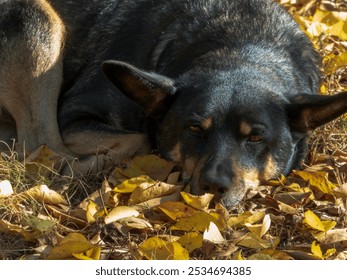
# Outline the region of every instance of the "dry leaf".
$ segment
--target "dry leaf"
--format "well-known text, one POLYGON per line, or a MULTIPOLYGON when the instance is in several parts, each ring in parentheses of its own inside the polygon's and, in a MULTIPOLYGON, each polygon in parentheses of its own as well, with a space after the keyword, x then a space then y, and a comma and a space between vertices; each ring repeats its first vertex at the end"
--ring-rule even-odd
POLYGON ((118 206, 114 208, 106 215, 105 220, 105 224, 109 224, 120 219, 122 219, 128 217, 135 217, 139 216, 139 212, 135 209, 133 207, 123 206, 118 206))
POLYGON ((164 181, 167 177, 173 168, 174 167, 174 163, 165 160, 156 155, 145 155, 141 156, 134 157, 130 162, 128 162, 126 168, 116 168, 114 172, 110 176, 119 179, 127 179, 137 177, 142 175, 146 175, 155 180, 164 181))
POLYGON ((135 177, 124 181, 120 184, 116 186, 113 190, 114 192, 119 193, 131 193, 139 186, 144 183, 148 185, 152 185, 156 183, 157 181, 154 180, 147 176, 143 175, 141 176, 135 177))
POLYGON ((150 260, 189 260, 189 254, 187 250, 183 248, 181 244, 177 242, 169 242, 162 239, 156 236, 155 236, 148 239, 142 243, 139 247, 139 249, 143 256, 150 260))
POLYGON ((43 203, 54 205, 63 204, 67 204, 67 203, 64 197, 58 193, 54 191, 49 189, 46 185, 38 185, 26 191, 21 193, 20 196, 23 198, 30 198, 36 200, 40 202, 45 202, 43 203))
POLYGON ((154 184, 148 183, 143 183, 136 188, 131 194, 129 201, 129 205, 141 203, 152 199, 155 198, 166 196, 171 194, 182 189, 182 186, 178 185, 172 185, 161 182, 158 182, 154 184))
POLYGON ((2 180, 4 181, 0 181, 0 198, 8 197, 9 196, 13 194, 14 192, 11 184, 10 181, 6 180, 2 180))
POLYGON ((329 173, 320 171, 316 172, 300 171, 293 171, 294 174, 309 182, 311 186, 315 187, 323 193, 332 195, 334 194, 333 189, 336 188, 336 185, 332 183, 328 180, 328 174, 329 173))
POLYGON ((194 250, 202 247, 203 243, 203 239, 204 239, 202 234, 195 232, 188 232, 180 238, 179 238, 178 242, 190 253, 194 251, 194 250))
POLYGON ((217 225, 217 227, 221 230, 225 229, 225 225, 224 221, 221 217, 221 216, 215 213, 210 214, 205 212, 198 212, 193 215, 193 216, 180 219, 175 225, 170 228, 170 230, 194 231, 203 232, 209 227, 211 221, 212 222, 217 225))
POLYGON ((159 209, 165 214, 173 220, 177 220, 186 217, 190 217, 197 213, 197 210, 181 202, 167 202, 162 204, 157 208, 159 209))
POLYGON ((46 259, 53 260, 57 260, 70 259, 74 257, 74 254, 87 254, 86 252, 91 249, 97 247, 89 242, 82 234, 78 233, 70 233, 56 246, 51 249, 51 250, 45 258, 46 259))
POLYGON ((207 210, 209 205, 212 200, 214 196, 213 194, 207 193, 203 195, 199 196, 193 195, 185 192, 181 192, 181 194, 186 203, 194 208, 198 210, 207 210))
POLYGON ((222 243, 226 241, 222 235, 221 234, 217 226, 212 222, 210 222, 210 224, 203 234, 203 239, 211 242, 215 244, 217 244, 222 243))

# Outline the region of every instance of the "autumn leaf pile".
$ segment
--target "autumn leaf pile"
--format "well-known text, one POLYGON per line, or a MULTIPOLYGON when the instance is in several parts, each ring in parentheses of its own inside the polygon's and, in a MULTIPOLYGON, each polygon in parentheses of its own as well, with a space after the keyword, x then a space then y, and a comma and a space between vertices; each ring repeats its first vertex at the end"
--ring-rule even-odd
MULTIPOLYGON (((283 260, 298 259, 347 259, 347 179, 346 121, 343 117, 338 121, 319 130, 312 138, 311 150, 303 170, 294 170, 289 176, 278 178, 249 191, 241 204, 230 210, 213 201, 213 195, 196 196, 189 194, 189 186, 180 181, 180 169, 156 155, 138 156, 124 163, 107 176, 86 182, 75 178, 61 177, 50 168, 62 159, 44 146, 23 162, 16 161, 15 156, 2 155, 0 159, 0 258, 37 259, 235 259, 279 259, 283 260)), ((322 70, 324 74, 321 90, 323 94, 332 94, 347 89, 347 7, 337 1, 282 1, 281 2, 295 17, 324 58, 322 70)))

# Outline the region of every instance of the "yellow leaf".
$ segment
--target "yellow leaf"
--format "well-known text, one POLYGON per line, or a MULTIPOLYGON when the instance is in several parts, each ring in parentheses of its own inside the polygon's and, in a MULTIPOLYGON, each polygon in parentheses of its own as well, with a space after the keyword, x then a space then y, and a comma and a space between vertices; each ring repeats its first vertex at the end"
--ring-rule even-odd
POLYGON ((213 194, 207 193, 203 195, 199 196, 193 195, 189 193, 183 192, 181 192, 181 195, 187 204, 198 210, 207 210, 210 203, 214 196, 213 194))
POLYGON ((222 235, 221 234, 217 226, 212 222, 210 222, 209 228, 204 231, 203 238, 205 240, 207 240, 215 244, 222 243, 226 241, 222 235))
POLYGON ((209 227, 210 223, 211 222, 215 223, 218 227, 222 231, 226 225, 221 222, 221 218, 219 214, 213 213, 210 214, 205 212, 198 212, 193 215, 193 216, 185 218, 180 219, 175 225, 170 228, 170 230, 194 231, 204 232, 209 227))
POLYGON ((17 225, 9 222, 5 220, 1 220, 0 218, 0 232, 3 233, 7 234, 16 235, 21 234, 24 238, 25 240, 30 241, 34 241, 38 236, 38 234, 29 230, 20 225, 17 225))
POLYGON ((324 255, 324 259, 326 259, 330 257, 336 253, 336 249, 334 248, 330 249, 328 249, 324 255))
POLYGON ((154 198, 166 196, 171 194, 182 189, 182 186, 178 185, 173 185, 167 184, 163 182, 158 182, 154 184, 148 183, 143 183, 136 188, 131 194, 129 201, 129 204, 136 204, 144 202, 154 198))
POLYGON ((263 219, 264 215, 265 217, 265 212, 261 211, 262 212, 257 212, 253 214, 249 217, 244 220, 244 224, 246 223, 253 224, 257 222, 262 219, 263 219))
POLYGON ((321 259, 323 259, 323 255, 320 247, 317 243, 316 245, 316 241, 313 241, 311 245, 311 251, 313 255, 321 259))
POLYGON ((177 220, 185 217, 189 217, 197 213, 197 210, 181 202, 166 202, 157 207, 164 213, 173 220, 177 220))
POLYGON ((99 260, 100 258, 101 248, 99 247, 94 247, 82 253, 75 253, 71 254, 77 259, 82 260, 99 260))
POLYGON ((164 196, 148 200, 137 204, 133 205, 133 207, 139 210, 147 210, 154 207, 158 206, 166 202, 175 202, 179 201, 181 197, 178 191, 177 192, 164 196))
POLYGON ((27 174, 29 174, 33 177, 38 179, 42 176, 47 177, 53 172, 54 166, 62 160, 62 157, 54 152, 46 145, 41 145, 32 152, 25 160, 25 167, 27 174))
POLYGON ((305 217, 304 221, 302 221, 312 228, 321 231, 325 231, 325 228, 322 222, 317 215, 316 215, 311 211, 309 210, 304 213, 305 217))
POLYGON ((203 235, 199 233, 195 232, 189 232, 182 236, 177 242, 178 242, 190 253, 192 252, 196 249, 201 248, 203 244, 203 235))
POLYGON ((345 21, 339 21, 333 25, 328 29, 327 33, 331 35, 336 36, 343 41, 347 41, 347 25, 345 21))
POLYGON ((167 177, 173 168, 174 167, 174 163, 165 160, 155 155, 141 155, 143 156, 138 156, 134 158, 128 163, 126 168, 118 168, 113 172, 111 176, 118 178, 130 178, 137 177, 141 175, 147 175, 151 178, 156 179, 154 180, 164 181, 167 177))
POLYGON ((265 250, 261 250, 259 253, 263 254, 268 255, 273 259, 278 260, 292 260, 293 258, 289 256, 289 255, 284 252, 272 249, 263 249, 265 250))
POLYGON ((334 56, 332 57, 327 65, 325 65, 324 70, 327 75, 329 75, 331 74, 338 69, 342 67, 346 67, 347 63, 347 51, 345 52, 338 54, 340 55, 334 56))
POLYGON ((98 212, 99 211, 99 207, 96 203, 91 200, 89 200, 88 203, 86 213, 86 218, 89 224, 90 223, 94 223, 96 220, 95 216, 98 212))
POLYGON ((286 177, 282 174, 280 178, 278 179, 273 179, 268 181, 268 184, 271 186, 281 186, 285 185, 287 181, 286 177))
POLYGON ((228 226, 232 227, 235 226, 239 226, 244 224, 245 220, 253 215, 252 213, 247 211, 234 217, 230 217, 227 222, 228 226))
POLYGON ((126 180, 119 185, 114 188, 113 191, 119 193, 131 193, 140 185, 144 183, 151 185, 156 183, 157 181, 154 180, 147 176, 143 175, 138 177, 137 177, 126 180))
POLYGON ((114 208, 106 215, 105 220, 105 224, 109 224, 120 219, 122 219, 128 217, 135 217, 139 216, 139 212, 135 209, 131 207, 125 206, 118 206, 114 208))
POLYGON ((67 203, 63 196, 58 193, 54 191, 49 189, 46 185, 38 185, 26 191, 21 193, 20 196, 24 198, 30 198, 36 200, 40 202, 43 202, 47 204, 57 205, 58 204, 67 204, 67 203))
POLYGON ((143 219, 138 218, 130 216, 131 217, 127 217, 123 218, 117 220, 117 222, 131 229, 152 230, 153 227, 152 226, 149 222, 143 219))
POLYGON ((323 226, 325 230, 326 233, 328 230, 330 230, 336 226, 336 222, 334 221, 322 221, 323 226))
POLYGON ((260 238, 256 235, 252 233, 247 233, 247 234, 233 241, 238 246, 243 246, 249 248, 258 249, 262 249, 273 248, 277 246, 280 240, 277 236, 271 239, 262 239, 260 238))
POLYGON ((14 192, 11 184, 10 181, 6 180, 4 180, 0 182, 0 198, 8 197, 9 196, 13 194, 14 192))
POLYGON ((96 247, 87 240, 82 234, 76 233, 69 233, 60 243, 60 244, 52 248, 52 249, 47 256, 46 259, 54 259, 58 260, 67 259, 71 259, 73 256, 73 254, 81 254, 86 252, 86 251, 96 247))
POLYGON ((253 225, 249 223, 245 223, 245 225, 248 229, 259 237, 261 238, 269 229, 271 224, 271 220, 270 215, 266 214, 264 217, 262 224, 259 224, 253 225))
POLYGON ((187 250, 183 248, 181 244, 177 242, 169 242, 162 239, 156 236, 155 236, 148 239, 142 243, 139 247, 139 249, 143 256, 150 260, 189 260, 189 254, 187 250))
POLYGON ((336 188, 336 185, 332 183, 328 180, 328 173, 320 171, 315 172, 305 171, 295 171, 297 170, 293 171, 294 174, 299 176, 310 183, 310 185, 318 189, 323 193, 332 195, 334 194, 333 189, 336 188))
POLYGON ((242 250, 240 250, 234 254, 232 258, 234 260, 245 260, 245 258, 243 258, 242 254, 242 250))

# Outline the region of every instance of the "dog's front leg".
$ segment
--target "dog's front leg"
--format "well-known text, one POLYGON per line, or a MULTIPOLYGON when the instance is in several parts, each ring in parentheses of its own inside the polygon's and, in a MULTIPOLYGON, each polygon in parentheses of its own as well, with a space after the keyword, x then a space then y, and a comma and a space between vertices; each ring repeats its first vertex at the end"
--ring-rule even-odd
POLYGON ((62 51, 64 40, 64 26, 59 17, 47 2, 42 0, 32 1, 7 1, 0 3, 0 106, 5 108, 8 113, 13 117, 16 125, 19 149, 29 151, 41 144, 46 144, 55 151, 63 153, 70 153, 63 144, 59 131, 57 120, 57 105, 62 79, 62 51))

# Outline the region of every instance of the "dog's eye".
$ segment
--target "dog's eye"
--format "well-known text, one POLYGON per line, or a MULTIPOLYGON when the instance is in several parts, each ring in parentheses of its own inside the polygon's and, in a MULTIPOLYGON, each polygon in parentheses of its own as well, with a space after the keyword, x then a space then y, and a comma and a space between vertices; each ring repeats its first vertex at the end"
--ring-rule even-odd
POLYGON ((203 130, 203 129, 200 125, 196 124, 192 124, 194 125, 189 125, 188 128, 189 131, 193 133, 198 134, 202 132, 203 130))
POLYGON ((254 143, 258 143, 262 141, 263 139, 262 135, 256 134, 251 134, 253 135, 249 135, 247 139, 247 141, 254 143))

